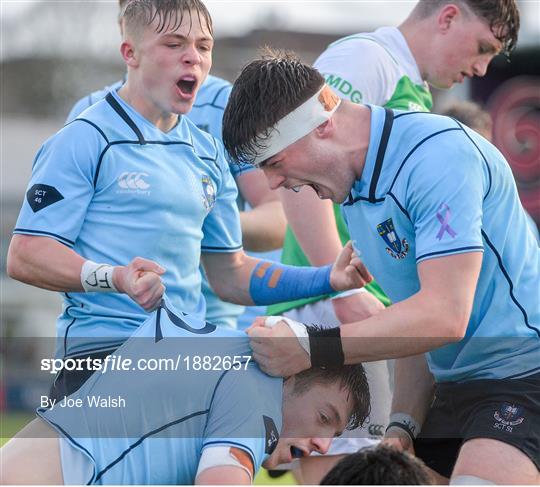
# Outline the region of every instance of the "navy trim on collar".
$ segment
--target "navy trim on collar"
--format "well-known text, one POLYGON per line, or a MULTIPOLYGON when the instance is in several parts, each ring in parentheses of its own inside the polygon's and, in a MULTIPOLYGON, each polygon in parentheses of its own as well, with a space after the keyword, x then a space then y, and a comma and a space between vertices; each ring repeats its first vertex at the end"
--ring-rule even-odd
POLYGON ((393 112, 390 108, 385 108, 385 119, 382 133, 377 154, 377 156, 370 184, 368 201, 372 203, 377 202, 376 195, 376 187, 380 176, 389 138, 393 124, 394 116, 393 112))
POLYGON ((139 129, 135 123, 121 106, 111 93, 108 93, 105 98, 106 100, 111 106, 126 123, 133 131, 137 137, 141 145, 147 144, 142 133, 139 129))

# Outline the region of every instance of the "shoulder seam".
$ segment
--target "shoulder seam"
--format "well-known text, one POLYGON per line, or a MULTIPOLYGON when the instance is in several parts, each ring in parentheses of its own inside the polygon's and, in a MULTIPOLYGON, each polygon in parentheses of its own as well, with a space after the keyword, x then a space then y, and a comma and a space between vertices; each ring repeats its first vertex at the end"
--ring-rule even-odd
POLYGON ((103 130, 96 124, 93 122, 85 118, 75 118, 75 119, 68 123, 66 126, 78 121, 84 122, 90 125, 96 129, 108 144, 110 142, 109 141, 103 130))

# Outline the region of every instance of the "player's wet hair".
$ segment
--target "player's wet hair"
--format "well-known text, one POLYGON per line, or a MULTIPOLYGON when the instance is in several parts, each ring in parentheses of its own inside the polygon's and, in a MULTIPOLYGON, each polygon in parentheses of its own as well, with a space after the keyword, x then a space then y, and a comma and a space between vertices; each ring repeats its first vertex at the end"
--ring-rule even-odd
POLYGON ((261 58, 251 62, 244 68, 234 84, 223 118, 223 142, 233 160, 250 164, 262 148, 266 147, 265 143, 273 127, 276 123, 311 97, 320 89, 324 82, 322 75, 314 68, 303 63, 291 52, 276 51, 266 48, 261 58))
POLYGON ((360 364, 353 365, 345 365, 337 367, 317 368, 312 368, 302 372, 294 376, 295 380, 293 390, 293 394, 301 394, 311 388, 315 384, 325 385, 339 383, 342 389, 348 391, 352 406, 352 411, 348 422, 346 428, 350 430, 361 426, 369 415, 370 411, 370 396, 369 387, 364 367, 360 364))
POLYGON ((157 19, 156 33, 159 33, 176 30, 182 24, 185 15, 189 15, 190 29, 193 24, 194 19, 198 21, 200 26, 208 29, 209 33, 213 36, 213 23, 209 12, 204 4, 199 0, 125 0, 123 7, 120 1, 122 9, 120 17, 127 31, 132 32, 137 32, 150 25, 157 19))
POLYGON ((518 7, 515 0, 419 0, 419 1, 413 13, 420 18, 428 17, 445 5, 450 4, 455 4, 459 6, 465 6, 465 11, 469 10, 477 17, 488 23, 494 36, 503 44, 503 53, 509 55, 513 50, 517 43, 520 24, 520 16, 518 7))
POLYGON ((387 446, 381 446, 373 448, 366 448, 347 456, 333 467, 321 481, 321 485, 433 485, 434 483, 425 466, 421 461, 409 454, 387 446))

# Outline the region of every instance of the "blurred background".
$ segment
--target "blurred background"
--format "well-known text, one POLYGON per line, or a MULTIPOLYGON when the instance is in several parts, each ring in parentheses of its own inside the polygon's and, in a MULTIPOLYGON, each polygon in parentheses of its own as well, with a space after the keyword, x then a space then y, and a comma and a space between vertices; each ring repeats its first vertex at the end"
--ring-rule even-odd
MULTIPOLYGON (((74 102, 84 95, 122 79, 124 68, 119 52, 120 37, 117 23, 118 5, 116 1, 42 1, 0 0, 0 219, 0 313, 1 337, 26 336, 55 336, 55 320, 60 311, 60 297, 55 293, 43 291, 8 279, 5 273, 6 252, 29 178, 33 159, 42 142, 60 128, 74 102)), ((345 35, 373 30, 383 25, 398 25, 413 8, 415 1, 358 0, 354 1, 241 1, 205 1, 213 17, 216 41, 212 74, 234 81, 241 67, 257 55, 258 48, 267 45, 295 50, 305 62, 313 62, 329 43, 345 35)), ((434 92, 436 112, 453 100, 474 100, 490 111, 494 121, 494 142, 511 163, 523 203, 538 225, 540 216, 540 0, 519 0, 522 20, 519 44, 509 63, 502 55, 492 62, 485 78, 470 80, 447 91, 434 92)), ((14 371, 1 370, 3 388, 0 383, 0 408, 23 409, 34 404, 28 391, 18 390, 8 378, 14 371)), ((7 353, 18 354, 27 365, 33 355, 31 348, 42 341, 23 340, 19 342, 26 350, 6 350, 8 340, 3 340, 0 359, 3 363, 7 353)))

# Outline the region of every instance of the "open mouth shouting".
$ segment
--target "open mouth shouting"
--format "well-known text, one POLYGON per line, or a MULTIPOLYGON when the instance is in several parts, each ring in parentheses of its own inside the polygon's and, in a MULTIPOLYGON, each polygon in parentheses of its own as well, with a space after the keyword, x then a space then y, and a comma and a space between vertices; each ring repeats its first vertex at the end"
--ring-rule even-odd
POLYGON ((197 84, 197 80, 194 76, 190 75, 188 76, 184 76, 178 81, 176 85, 178 89, 180 96, 185 99, 190 99, 194 98, 197 84))

